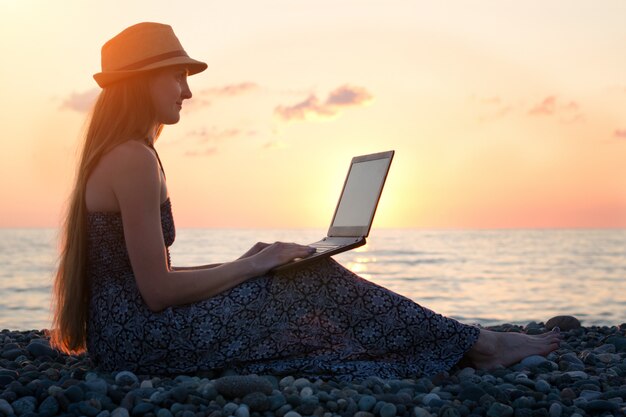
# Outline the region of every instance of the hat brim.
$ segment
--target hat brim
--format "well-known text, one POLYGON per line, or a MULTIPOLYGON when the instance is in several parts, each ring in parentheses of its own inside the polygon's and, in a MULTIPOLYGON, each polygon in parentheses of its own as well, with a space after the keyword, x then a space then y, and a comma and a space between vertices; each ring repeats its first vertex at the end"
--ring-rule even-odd
POLYGON ((190 76, 204 71, 209 66, 205 63, 185 56, 181 57, 175 57, 142 67, 141 69, 124 71, 116 71, 102 72, 94 74, 93 77, 100 87, 104 88, 112 84, 130 77, 161 68, 180 65, 187 67, 190 76))

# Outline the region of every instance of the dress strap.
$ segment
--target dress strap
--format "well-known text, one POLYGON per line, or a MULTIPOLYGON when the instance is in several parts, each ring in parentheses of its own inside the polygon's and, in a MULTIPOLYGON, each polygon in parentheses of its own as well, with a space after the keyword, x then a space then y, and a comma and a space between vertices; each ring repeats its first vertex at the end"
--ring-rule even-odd
POLYGON ((147 142, 147 144, 154 152, 156 156, 162 172, 163 174, 165 179, 166 179, 166 175, 161 161, 159 156, 158 153, 151 142, 147 142))

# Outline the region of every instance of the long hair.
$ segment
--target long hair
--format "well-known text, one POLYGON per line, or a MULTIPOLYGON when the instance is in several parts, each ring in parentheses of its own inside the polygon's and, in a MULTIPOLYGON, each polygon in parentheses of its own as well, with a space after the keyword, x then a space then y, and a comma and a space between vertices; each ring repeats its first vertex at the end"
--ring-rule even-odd
MULTIPOLYGON (((67 353, 80 353, 86 349, 87 325, 89 311, 90 285, 87 273, 87 212, 85 200, 86 184, 90 175, 102 156, 120 144, 129 140, 148 138, 155 134, 156 114, 150 98, 147 75, 131 78, 104 88, 101 92, 92 110, 84 138, 76 174, 75 183, 68 202, 67 211, 60 238, 60 257, 53 288, 53 323, 50 335, 53 346, 67 353)), ((160 133, 162 126, 158 126, 156 136, 160 133)))

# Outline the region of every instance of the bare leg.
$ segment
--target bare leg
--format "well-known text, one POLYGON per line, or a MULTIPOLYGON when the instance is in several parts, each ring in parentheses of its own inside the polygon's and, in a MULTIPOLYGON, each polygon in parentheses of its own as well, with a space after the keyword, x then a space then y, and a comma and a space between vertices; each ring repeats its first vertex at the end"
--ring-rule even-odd
POLYGON ((497 332, 481 329, 479 337, 477 341, 471 349, 466 353, 465 358, 471 362, 478 369, 491 369, 501 366, 507 367, 531 355, 546 355, 559 347, 561 337, 558 329, 539 335, 529 335, 511 332, 497 332))

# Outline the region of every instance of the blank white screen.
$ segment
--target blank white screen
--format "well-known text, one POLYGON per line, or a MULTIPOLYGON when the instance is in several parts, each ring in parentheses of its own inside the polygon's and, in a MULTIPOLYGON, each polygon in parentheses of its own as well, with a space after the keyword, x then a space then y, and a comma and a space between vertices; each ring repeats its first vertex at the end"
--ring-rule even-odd
POLYGON ((377 203, 381 187, 387 171, 389 163, 389 159, 385 158, 355 163, 352 165, 332 226, 334 227, 357 226, 368 226, 377 203))

